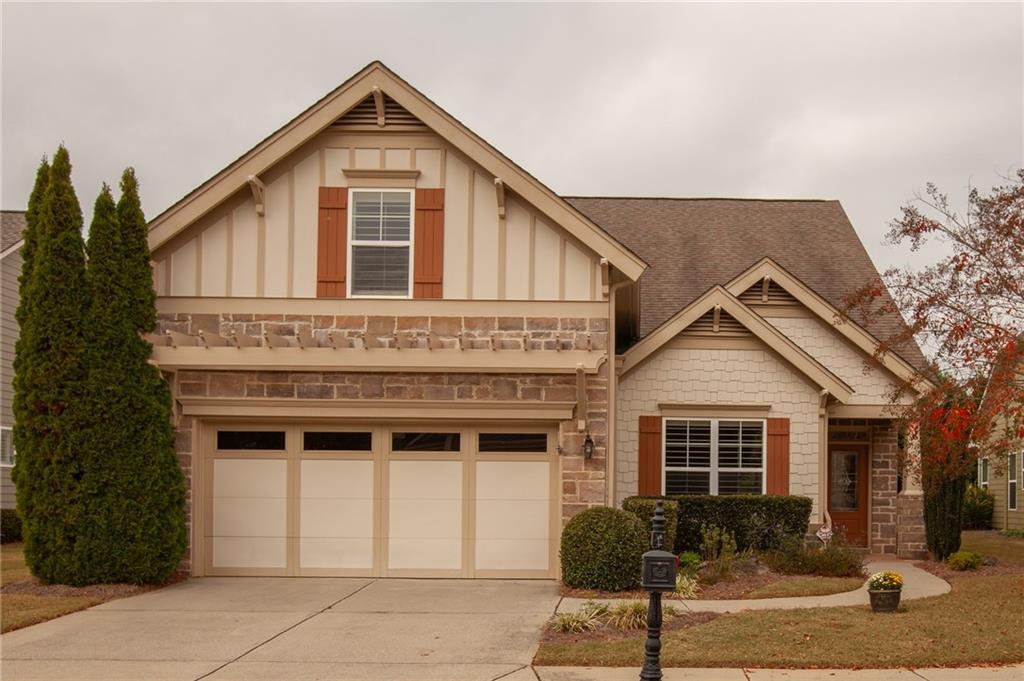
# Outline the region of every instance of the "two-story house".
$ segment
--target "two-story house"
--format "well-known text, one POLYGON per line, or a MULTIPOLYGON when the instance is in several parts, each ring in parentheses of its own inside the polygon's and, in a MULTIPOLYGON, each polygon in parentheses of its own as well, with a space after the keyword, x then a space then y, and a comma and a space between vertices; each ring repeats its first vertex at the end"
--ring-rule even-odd
POLYGON ((885 391, 895 382, 918 381, 925 366, 917 348, 867 369, 876 340, 854 322, 834 323, 842 293, 876 273, 839 203, 562 198, 378 62, 372 63, 150 222, 160 330, 153 356, 173 384, 178 451, 190 488, 190 570, 197 575, 325 575, 550 577, 557 575, 559 528, 577 511, 639 493, 787 493, 808 495, 815 503, 813 521, 843 528, 852 542, 889 553, 921 551, 920 497, 909 488, 897 496, 896 433, 885 413, 885 391))

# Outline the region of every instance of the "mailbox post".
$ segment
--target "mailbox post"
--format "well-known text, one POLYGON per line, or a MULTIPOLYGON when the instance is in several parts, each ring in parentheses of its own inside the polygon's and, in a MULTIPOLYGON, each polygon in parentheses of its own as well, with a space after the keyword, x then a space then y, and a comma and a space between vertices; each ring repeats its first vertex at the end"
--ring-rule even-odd
POLYGON ((642 587, 649 592, 648 633, 645 645, 645 658, 643 667, 639 678, 643 681, 660 681, 663 677, 660 665, 662 610, 661 598, 663 593, 675 591, 676 558, 673 554, 664 550, 665 534, 665 520, 663 503, 660 499, 656 505, 652 526, 650 550, 644 553, 642 569, 642 587))

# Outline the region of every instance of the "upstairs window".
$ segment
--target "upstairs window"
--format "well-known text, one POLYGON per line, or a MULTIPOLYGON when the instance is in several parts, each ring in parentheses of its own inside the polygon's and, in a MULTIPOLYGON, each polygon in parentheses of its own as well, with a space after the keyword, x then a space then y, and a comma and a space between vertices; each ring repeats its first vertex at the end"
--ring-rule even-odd
POLYGON ((351 191, 350 212, 350 297, 411 297, 411 286, 413 193, 409 190, 360 190, 351 191))

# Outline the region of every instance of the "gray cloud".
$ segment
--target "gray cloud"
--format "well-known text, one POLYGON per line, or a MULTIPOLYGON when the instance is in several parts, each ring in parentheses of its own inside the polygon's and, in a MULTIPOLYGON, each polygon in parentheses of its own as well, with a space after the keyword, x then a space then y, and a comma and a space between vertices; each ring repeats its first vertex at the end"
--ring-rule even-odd
POLYGON ((146 212, 154 216, 371 60, 380 59, 559 193, 592 195, 819 197, 841 199, 878 266, 923 261, 939 252, 935 247, 913 256, 881 245, 887 222, 924 182, 933 180, 961 199, 969 183, 986 188, 1022 163, 1024 108, 1023 8, 1018 4, 497 5, 26 5, 5 3, 2 8, 2 208, 24 208, 38 159, 63 139, 73 154, 76 187, 87 213, 101 182, 115 183, 124 165, 135 165, 142 180, 146 212))

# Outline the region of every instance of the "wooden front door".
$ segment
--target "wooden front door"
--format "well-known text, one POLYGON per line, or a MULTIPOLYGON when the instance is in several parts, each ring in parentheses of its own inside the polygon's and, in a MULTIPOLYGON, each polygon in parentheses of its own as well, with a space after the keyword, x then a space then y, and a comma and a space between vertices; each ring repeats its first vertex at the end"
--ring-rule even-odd
POLYGON ((869 457, 867 445, 850 445, 832 445, 829 452, 828 473, 828 508, 832 521, 833 530, 844 537, 847 543, 856 546, 868 546, 868 493, 869 457))

